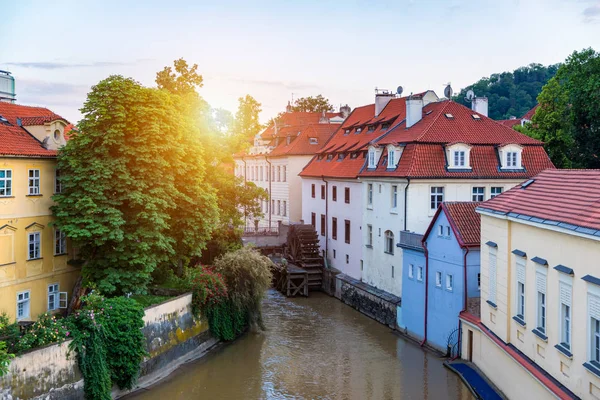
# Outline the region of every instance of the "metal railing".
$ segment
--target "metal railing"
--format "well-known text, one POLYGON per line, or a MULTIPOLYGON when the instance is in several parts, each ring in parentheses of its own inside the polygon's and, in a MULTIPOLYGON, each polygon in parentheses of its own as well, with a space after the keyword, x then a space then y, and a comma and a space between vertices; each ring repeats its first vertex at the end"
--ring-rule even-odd
POLYGON ((399 240, 398 245, 401 247, 406 247, 418 249, 422 249, 422 243, 423 235, 407 231, 401 231, 399 240))

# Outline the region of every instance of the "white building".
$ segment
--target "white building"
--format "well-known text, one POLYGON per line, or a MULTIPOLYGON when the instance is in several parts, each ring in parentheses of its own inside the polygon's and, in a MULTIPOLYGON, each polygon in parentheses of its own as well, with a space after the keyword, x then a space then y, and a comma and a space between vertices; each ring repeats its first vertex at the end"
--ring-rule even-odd
POLYGON ((249 181, 266 190, 270 198, 262 203, 263 218, 256 220, 246 220, 246 227, 275 228, 279 221, 285 223, 301 221, 302 208, 301 181, 298 175, 302 169, 323 146, 331 136, 341 125, 344 120, 344 116, 349 114, 349 107, 345 106, 340 113, 296 112, 287 112, 277 119, 276 123, 269 126, 255 138, 254 145, 245 153, 234 156, 235 162, 235 174, 249 181))

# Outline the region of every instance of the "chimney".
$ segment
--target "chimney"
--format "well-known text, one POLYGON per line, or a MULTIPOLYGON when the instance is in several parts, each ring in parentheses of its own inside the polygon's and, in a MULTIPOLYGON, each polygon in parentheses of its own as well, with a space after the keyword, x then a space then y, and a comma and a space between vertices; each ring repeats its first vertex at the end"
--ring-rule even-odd
POLYGON ((347 103, 345 106, 340 107, 340 112, 342 113, 342 117, 345 119, 349 116, 351 112, 351 108, 350 108, 347 103))
POLYGON ((410 128, 422 119, 423 107, 423 100, 421 96, 414 96, 410 95, 406 100, 406 128, 410 128))
POLYGON ((472 101, 472 110, 481 114, 487 117, 488 115, 488 98, 486 97, 474 97, 472 101))
POLYGON ((381 90, 376 89, 375 106, 375 117, 377 117, 389 102, 389 101, 395 97, 396 96, 392 93, 386 90, 381 90))

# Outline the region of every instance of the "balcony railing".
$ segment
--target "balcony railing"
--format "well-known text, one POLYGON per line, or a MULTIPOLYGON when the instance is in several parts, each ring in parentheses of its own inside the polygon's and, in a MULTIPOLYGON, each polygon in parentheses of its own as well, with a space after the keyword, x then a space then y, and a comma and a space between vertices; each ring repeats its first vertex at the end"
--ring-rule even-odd
POLYGON ((423 249, 422 244, 423 235, 406 231, 400 231, 400 237, 398 245, 400 247, 404 247, 414 249, 423 249))

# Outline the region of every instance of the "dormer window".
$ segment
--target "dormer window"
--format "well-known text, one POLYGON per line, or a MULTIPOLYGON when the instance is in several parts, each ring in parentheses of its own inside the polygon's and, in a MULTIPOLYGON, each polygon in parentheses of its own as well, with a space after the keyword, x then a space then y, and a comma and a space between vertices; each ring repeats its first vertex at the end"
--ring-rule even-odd
POLYGON ((318 138, 312 137, 309 138, 309 143, 313 145, 319 144, 318 143, 318 138))
POLYGON ((500 148, 499 150, 499 154, 502 165, 501 164, 501 169, 510 169, 508 170, 522 169, 522 147, 516 144, 511 144, 500 148))
POLYGON ((464 143, 457 143, 447 147, 448 170, 457 169, 463 170, 467 169, 471 169, 470 160, 470 154, 471 146, 464 143))

